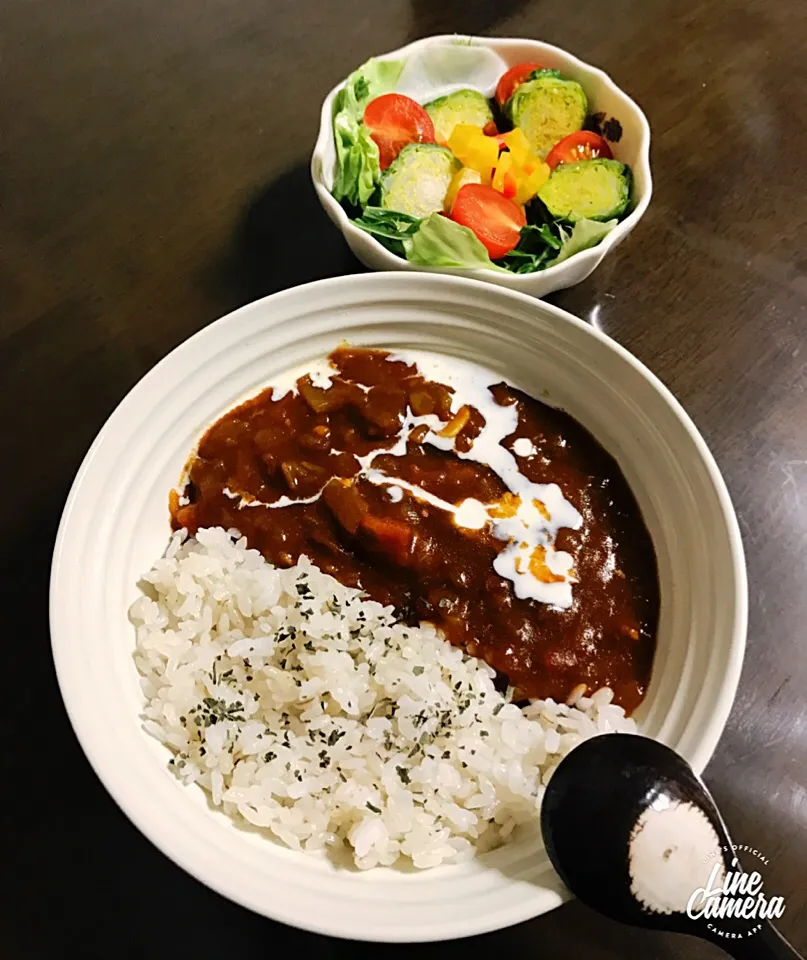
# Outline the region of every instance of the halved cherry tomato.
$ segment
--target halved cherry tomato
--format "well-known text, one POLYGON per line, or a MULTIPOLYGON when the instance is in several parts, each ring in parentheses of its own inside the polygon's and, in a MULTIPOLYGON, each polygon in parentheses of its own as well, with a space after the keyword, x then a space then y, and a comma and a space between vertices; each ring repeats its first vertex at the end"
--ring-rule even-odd
POLYGON ((431 118, 422 106, 410 98, 400 94, 393 93, 380 96, 371 101, 365 108, 363 119, 379 149, 381 170, 386 169, 408 143, 433 143, 435 139, 434 127, 431 118))
POLYGON ((498 82, 495 95, 495 99, 500 107, 504 107, 519 85, 524 82, 533 71, 543 68, 542 65, 535 63, 522 63, 512 67, 502 75, 498 82))
POLYGON ((577 131, 567 136, 554 146, 546 158, 546 164, 553 170, 559 163, 570 163, 600 158, 612 159, 613 155, 608 143, 601 135, 588 131, 577 131))
POLYGON ((486 248, 492 259, 499 259, 515 248, 519 241, 521 229, 526 225, 526 219, 523 209, 491 187, 483 184, 467 184, 460 189, 451 210, 451 219, 458 223, 471 229, 486 248))

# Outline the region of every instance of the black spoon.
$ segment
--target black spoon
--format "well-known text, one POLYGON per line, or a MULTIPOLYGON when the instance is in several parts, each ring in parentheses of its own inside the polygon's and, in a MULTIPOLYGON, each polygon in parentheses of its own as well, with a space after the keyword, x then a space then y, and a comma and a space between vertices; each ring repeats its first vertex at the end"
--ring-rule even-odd
POLYGON ((584 742, 563 759, 549 782, 542 806, 541 825, 548 856, 567 887, 585 904, 608 917, 633 926, 684 933, 714 942, 738 960, 804 960, 771 925, 766 908, 760 912, 759 897, 779 908, 770 915, 780 916, 785 903, 764 888, 755 856, 747 856, 747 873, 741 866, 724 823, 707 788, 685 760, 669 748, 653 740, 632 734, 607 734, 584 742), (725 896, 708 896, 707 889, 729 887, 725 896), (738 907, 753 915, 744 918, 731 915, 738 907), (723 916, 713 916, 714 907, 723 907, 723 916), (758 907, 746 907, 746 898, 758 907))

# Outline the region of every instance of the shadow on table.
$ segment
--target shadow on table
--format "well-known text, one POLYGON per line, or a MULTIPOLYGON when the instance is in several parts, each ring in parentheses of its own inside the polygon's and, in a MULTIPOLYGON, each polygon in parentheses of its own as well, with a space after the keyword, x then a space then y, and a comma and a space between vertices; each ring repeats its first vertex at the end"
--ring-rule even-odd
POLYGON ((331 222, 321 206, 311 183, 308 163, 294 167, 257 191, 246 207, 237 226, 231 247, 203 278, 211 293, 233 308, 287 288, 322 278, 365 272, 365 268, 353 256, 340 232, 331 222))
POLYGON ((447 0, 437 4, 432 0, 410 0, 412 23, 408 39, 411 40, 432 34, 453 33, 480 35, 486 33, 515 13, 527 6, 528 0, 447 0))

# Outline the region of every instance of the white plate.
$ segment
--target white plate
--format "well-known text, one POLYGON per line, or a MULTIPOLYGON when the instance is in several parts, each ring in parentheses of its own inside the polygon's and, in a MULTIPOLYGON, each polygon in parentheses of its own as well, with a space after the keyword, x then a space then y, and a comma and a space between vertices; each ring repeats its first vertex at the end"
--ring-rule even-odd
POLYGON ((536 397, 544 396, 579 419, 618 460, 637 497, 657 549, 661 582, 662 608, 658 648, 650 691, 637 717, 644 732, 677 748, 700 771, 706 764, 721 733, 734 696, 744 650, 747 596, 741 540, 725 486, 706 446, 681 407, 655 377, 609 338, 551 305, 480 282, 439 276, 385 274, 340 278, 298 287, 249 305, 205 328, 165 358, 130 392, 101 431, 79 471, 64 512, 54 557, 51 590, 52 645, 62 694, 80 742, 106 788, 141 831, 180 866, 222 894, 264 915, 310 930, 352 938, 409 941, 435 940, 481 933, 533 917, 557 906, 566 895, 551 869, 535 832, 468 864, 440 867, 423 873, 378 869, 365 873, 338 870, 326 859, 291 851, 235 824, 208 804, 201 789, 182 787, 168 771, 166 749, 142 732, 138 715, 142 702, 132 657, 134 641, 126 610, 137 594, 136 580, 164 550, 169 535, 167 497, 202 430, 239 399, 262 388, 284 370, 323 355, 345 339, 356 345, 423 348, 471 359, 501 373, 536 397))
POLYGON ((512 65, 525 62, 537 62, 556 69, 582 85, 589 101, 590 113, 602 112, 620 121, 624 133, 615 148, 616 157, 631 167, 633 174, 633 210, 598 245, 575 255, 559 265, 531 274, 509 274, 491 270, 425 267, 413 264, 389 251, 377 239, 354 225, 331 193, 335 173, 336 157, 332 124, 333 100, 344 80, 329 93, 322 106, 319 132, 311 163, 311 175, 320 202, 359 260, 372 269, 451 274, 479 279, 540 297, 580 282, 591 274, 607 254, 615 249, 633 229, 646 210, 653 192, 649 160, 650 128, 643 111, 606 73, 559 48, 540 41, 522 38, 461 37, 443 35, 424 38, 378 57, 382 60, 413 59, 432 47, 451 44, 461 52, 471 46, 488 51, 489 62, 464 64, 458 60, 453 76, 433 78, 420 70, 415 83, 405 84, 401 91, 423 102, 470 85, 492 96, 497 78, 512 65))

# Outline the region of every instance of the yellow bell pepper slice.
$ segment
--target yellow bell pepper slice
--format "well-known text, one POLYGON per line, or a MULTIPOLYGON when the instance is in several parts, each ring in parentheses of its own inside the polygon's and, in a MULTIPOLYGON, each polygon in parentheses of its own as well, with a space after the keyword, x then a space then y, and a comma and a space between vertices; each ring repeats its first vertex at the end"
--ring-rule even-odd
POLYGON ((466 124, 456 124, 453 129, 447 141, 447 145, 453 150, 467 150, 479 136, 483 136, 482 128, 477 126, 466 124))
POLYGON ((507 152, 503 152, 499 157, 495 172, 493 176, 492 184, 493 188, 500 192, 506 197, 510 199, 515 198, 518 188, 518 179, 517 172, 512 168, 514 167, 512 155, 507 152))
POLYGON ((452 152, 465 166, 477 171, 482 177, 484 181, 489 181, 493 169, 497 163, 499 152, 499 144, 496 138, 485 136, 481 127, 464 124, 457 124, 454 128, 448 140, 447 145, 452 152))
POLYGON ((453 176, 443 203, 444 212, 449 213, 459 190, 467 184, 479 184, 483 181, 479 172, 468 167, 464 167, 453 176))
POLYGON ((518 180, 516 199, 518 203, 526 203, 536 195, 549 177, 550 173, 549 167, 543 161, 539 161, 530 174, 523 170, 518 180))
MULTIPOLYGON (((486 136, 481 127, 467 124, 455 125, 446 145, 460 161, 465 169, 475 171, 481 178, 475 182, 489 183, 505 196, 522 204, 533 198, 548 178, 550 171, 544 161, 530 150, 529 142, 519 127, 498 138, 486 136), (508 150, 500 154, 500 140, 506 144, 508 150)), ((473 182, 465 179, 457 181, 458 187, 446 197, 446 208, 449 209, 458 189, 466 182, 473 182)))
POLYGON ((519 127, 517 127, 502 136, 502 139, 507 146, 517 166, 523 166, 531 152, 529 142, 519 127))

